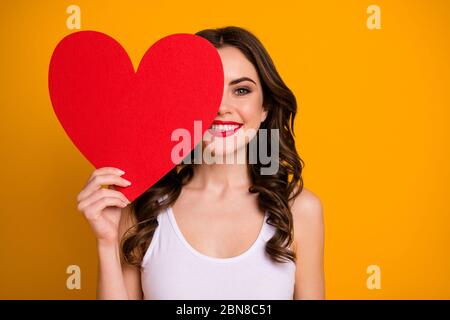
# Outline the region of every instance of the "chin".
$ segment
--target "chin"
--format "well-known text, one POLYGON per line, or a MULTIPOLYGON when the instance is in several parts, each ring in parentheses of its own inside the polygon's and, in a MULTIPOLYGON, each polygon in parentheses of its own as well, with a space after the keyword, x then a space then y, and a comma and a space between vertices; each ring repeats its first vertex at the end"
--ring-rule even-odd
MULTIPOLYGON (((215 163, 222 164, 226 164, 228 158, 230 162, 229 164, 236 164, 236 163, 240 164, 245 163, 246 159, 243 157, 237 158, 236 155, 239 151, 239 154, 244 146, 240 146, 233 148, 228 148, 224 150, 221 146, 210 144, 204 147, 203 152, 204 158, 209 156, 214 160, 215 163)), ((204 160, 204 162, 209 162, 214 161, 212 160, 204 160)))

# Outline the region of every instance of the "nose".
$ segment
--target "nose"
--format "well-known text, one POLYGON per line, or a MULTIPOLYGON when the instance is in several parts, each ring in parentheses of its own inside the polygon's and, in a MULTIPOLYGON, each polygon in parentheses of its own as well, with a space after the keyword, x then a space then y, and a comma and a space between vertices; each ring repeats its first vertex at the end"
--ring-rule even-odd
POLYGON ((226 95, 224 92, 221 103, 218 110, 217 115, 222 115, 228 113, 230 113, 232 109, 232 107, 229 103, 228 98, 227 100, 226 95))

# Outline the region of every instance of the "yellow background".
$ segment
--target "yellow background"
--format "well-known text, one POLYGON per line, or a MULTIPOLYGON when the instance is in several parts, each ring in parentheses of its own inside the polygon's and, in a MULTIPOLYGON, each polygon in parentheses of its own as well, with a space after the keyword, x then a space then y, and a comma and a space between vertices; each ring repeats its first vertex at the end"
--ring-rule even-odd
POLYGON ((296 95, 300 107, 296 123, 297 148, 306 163, 304 171, 305 186, 321 197, 324 207, 326 236, 325 255, 327 299, 450 299, 450 245, 449 130, 450 110, 449 77, 450 1, 440 1, 277 1, 272 3, 260 1, 107 1, 3 1, 0 13, 0 63, 1 175, 0 230, 0 298, 49 299, 95 299, 97 264, 95 240, 88 224, 76 209, 76 196, 94 169, 72 144, 54 115, 48 94, 47 77, 49 59, 56 44, 71 31, 66 28, 66 8, 72 3, 81 7, 81 30, 97 30, 111 35, 126 48, 135 66, 150 45, 165 35, 181 32, 193 33, 201 29, 237 24, 254 32, 266 46, 283 78, 296 95), (67 290, 66 285, 66 267, 72 264, 81 266, 81 290, 67 290), (381 267, 381 290, 369 290, 366 286, 366 267, 373 264, 381 267), (368 30, 366 9, 372 3, 381 7, 381 30, 368 30))

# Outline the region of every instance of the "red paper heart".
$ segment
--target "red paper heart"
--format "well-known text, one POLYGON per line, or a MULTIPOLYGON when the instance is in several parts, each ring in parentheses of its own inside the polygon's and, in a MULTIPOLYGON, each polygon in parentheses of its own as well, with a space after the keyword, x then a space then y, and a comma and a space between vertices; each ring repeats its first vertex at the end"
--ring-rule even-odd
POLYGON ((180 141, 171 141, 171 134, 175 129, 184 128, 190 132, 192 150, 212 123, 216 116, 222 98, 224 77, 222 63, 216 48, 204 38, 190 34, 176 34, 165 37, 153 44, 144 55, 136 73, 128 55, 121 45, 108 35, 93 31, 81 31, 66 36, 55 48, 49 65, 49 91, 54 110, 65 131, 78 149, 96 168, 111 166, 119 168, 127 172, 122 176, 131 181, 132 185, 124 188, 116 186, 131 202, 155 183, 175 166, 171 158, 171 149, 180 141), (202 121, 201 134, 194 134, 194 121, 202 121))

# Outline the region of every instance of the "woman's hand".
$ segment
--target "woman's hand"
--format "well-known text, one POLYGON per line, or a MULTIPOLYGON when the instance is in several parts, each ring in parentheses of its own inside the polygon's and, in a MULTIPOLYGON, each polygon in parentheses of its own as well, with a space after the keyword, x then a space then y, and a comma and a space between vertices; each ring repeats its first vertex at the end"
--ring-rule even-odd
POLYGON ((109 167, 104 167, 95 170, 89 178, 84 188, 77 196, 78 206, 78 210, 82 212, 89 223, 95 234, 99 244, 115 244, 118 240, 118 229, 121 213, 121 209, 127 206, 130 202, 121 192, 114 190, 114 187, 109 185, 116 185, 124 187, 131 185, 132 183, 120 176, 125 173, 117 168, 109 167), (108 189, 102 187, 102 185, 108 185, 108 189))

